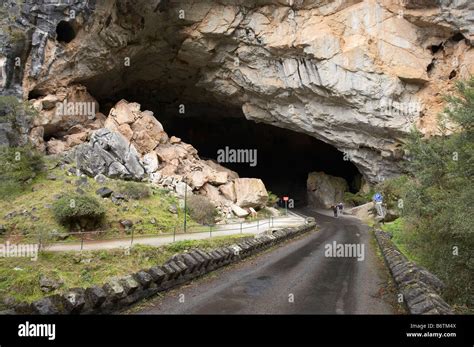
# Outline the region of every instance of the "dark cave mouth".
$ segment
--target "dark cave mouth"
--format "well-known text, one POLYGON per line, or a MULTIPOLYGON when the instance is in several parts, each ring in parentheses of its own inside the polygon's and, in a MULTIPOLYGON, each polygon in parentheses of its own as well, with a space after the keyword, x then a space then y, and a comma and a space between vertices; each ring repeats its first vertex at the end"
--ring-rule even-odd
MULTIPOLYGON (((330 175, 344 178, 348 182, 350 192, 355 193, 361 188, 362 176, 354 164, 344 159, 343 153, 332 146, 309 135, 270 125, 247 120, 239 107, 212 102, 180 102, 178 98, 161 102, 157 99, 141 98, 137 95, 129 95, 121 93, 119 97, 114 99, 118 101, 122 98, 140 103, 143 110, 147 109, 153 111, 156 117, 162 124, 167 133, 178 137, 194 146, 202 159, 211 159, 219 161, 219 155, 225 152, 240 151, 246 154, 256 154, 256 162, 229 162, 232 158, 220 163, 224 166, 237 172, 240 177, 253 177, 262 179, 267 189, 278 196, 288 196, 295 201, 295 207, 307 205, 307 190, 306 185, 308 174, 315 171, 321 171, 330 175)), ((101 105, 110 105, 102 112, 107 112, 112 102, 100 100, 101 105)))
POLYGON ((256 123, 242 118, 207 115, 197 118, 186 118, 160 119, 168 132, 181 138, 195 147, 202 158, 215 159, 227 158, 221 164, 237 172, 240 177, 250 177, 261 178, 269 191, 279 196, 288 196, 294 200, 296 205, 306 205, 306 184, 308 173, 315 171, 322 171, 330 175, 344 178, 348 182, 351 192, 355 193, 360 189, 361 175, 355 165, 343 159, 343 154, 334 147, 316 139, 308 135, 262 123, 256 123), (229 162, 234 159, 238 161, 244 159, 244 162, 229 162))

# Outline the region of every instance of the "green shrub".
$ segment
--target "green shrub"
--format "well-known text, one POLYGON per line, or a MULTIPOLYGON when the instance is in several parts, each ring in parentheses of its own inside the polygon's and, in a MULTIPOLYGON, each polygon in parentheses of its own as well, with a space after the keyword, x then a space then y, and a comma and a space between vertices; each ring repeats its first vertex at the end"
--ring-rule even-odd
POLYGON ((406 175, 402 175, 397 177, 388 179, 376 185, 376 190, 382 194, 384 202, 389 209, 398 208, 399 202, 405 195, 409 185, 409 179, 406 175))
POLYGON ((59 223, 72 229, 86 230, 90 230, 101 225, 104 219, 106 210, 102 205, 97 198, 91 195, 68 194, 53 203, 53 212, 55 217, 59 223))
POLYGON ((43 161, 43 157, 35 150, 29 146, 21 147, 10 147, 2 146, 0 149, 0 199, 10 199, 14 196, 19 194, 29 187, 32 181, 42 170, 44 166, 43 161))
POLYGON ((272 207, 278 202, 279 198, 278 196, 270 191, 268 191, 268 199, 266 205, 267 206, 272 207))
POLYGON ((0 120, 3 122, 7 122, 11 124, 12 128, 18 131, 18 132, 28 123, 35 117, 38 115, 38 111, 34 108, 30 102, 20 100, 14 96, 0 96, 0 120))
POLYGON ((191 217, 197 222, 201 224, 209 225, 214 224, 214 220, 217 213, 215 206, 204 196, 200 195, 192 195, 187 198, 187 209, 191 217))
POLYGON ((143 183, 127 181, 118 183, 118 192, 124 195, 130 199, 139 200, 151 196, 152 192, 150 188, 147 184, 143 183))
POLYGON ((346 192, 344 194, 344 202, 349 205, 357 206, 362 205, 371 201, 374 193, 373 191, 370 191, 366 193, 360 191, 356 193, 346 192))

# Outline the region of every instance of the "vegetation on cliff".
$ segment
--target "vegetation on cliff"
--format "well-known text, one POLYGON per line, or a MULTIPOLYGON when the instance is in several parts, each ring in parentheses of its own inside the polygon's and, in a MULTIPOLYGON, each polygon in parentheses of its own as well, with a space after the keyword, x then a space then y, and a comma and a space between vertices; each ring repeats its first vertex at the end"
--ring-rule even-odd
POLYGON ((426 139, 416 130, 412 132, 406 147, 409 154, 407 165, 408 175, 385 183, 388 200, 388 204, 399 207, 404 219, 389 227, 394 234, 394 240, 407 255, 438 275, 446 283, 445 298, 460 311, 474 307, 474 257, 472 251, 474 247, 474 207, 474 77, 468 81, 458 83, 456 95, 448 97, 448 106, 440 117, 440 134, 426 139))

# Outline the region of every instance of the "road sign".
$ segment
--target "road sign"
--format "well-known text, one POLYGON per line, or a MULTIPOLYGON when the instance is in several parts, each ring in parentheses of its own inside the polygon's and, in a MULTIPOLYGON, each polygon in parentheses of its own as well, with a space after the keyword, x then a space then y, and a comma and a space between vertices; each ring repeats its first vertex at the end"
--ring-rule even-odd
POLYGON ((381 194, 380 193, 376 193, 373 198, 376 202, 382 202, 383 200, 383 198, 381 194))

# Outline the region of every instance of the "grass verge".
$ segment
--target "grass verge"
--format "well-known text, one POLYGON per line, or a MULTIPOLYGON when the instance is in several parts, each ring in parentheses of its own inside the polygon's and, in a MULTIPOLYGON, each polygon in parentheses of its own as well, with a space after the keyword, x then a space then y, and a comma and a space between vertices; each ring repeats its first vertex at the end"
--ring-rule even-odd
POLYGON ((0 309, 5 309, 4 302, 6 298, 10 297, 20 301, 31 302, 44 296, 56 293, 68 288, 81 287, 88 287, 96 284, 101 286, 109 277, 126 275, 148 267, 162 264, 173 255, 195 247, 205 250, 233 244, 244 238, 253 237, 253 235, 241 234, 237 235, 216 237, 208 239, 179 241, 165 246, 156 247, 144 245, 135 245, 129 250, 120 249, 114 250, 89 251, 77 252, 40 252, 37 261, 32 261, 28 258, 0 258, 0 309), (56 290, 46 294, 41 290, 40 283, 41 276, 64 283, 56 290))

